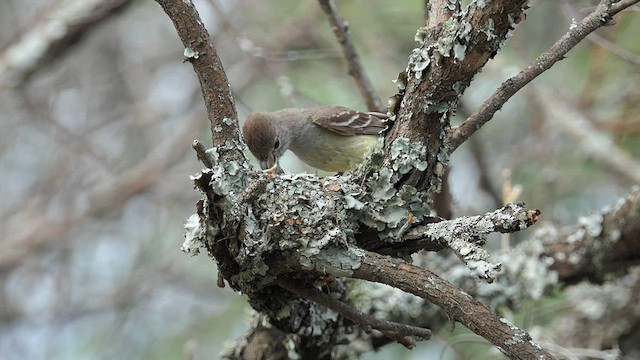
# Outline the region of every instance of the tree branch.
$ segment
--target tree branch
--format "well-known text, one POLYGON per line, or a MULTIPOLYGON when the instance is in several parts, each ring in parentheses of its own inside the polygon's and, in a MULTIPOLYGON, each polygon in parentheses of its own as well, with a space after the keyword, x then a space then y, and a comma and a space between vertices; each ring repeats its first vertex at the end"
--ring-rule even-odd
POLYGON ((335 35, 341 47, 345 59, 348 65, 348 72, 353 78, 370 111, 385 112, 381 99, 376 93, 374 88, 362 65, 358 54, 354 46, 349 29, 348 24, 340 15, 333 0, 319 0, 319 4, 328 17, 335 35))
POLYGON ((242 150, 244 147, 241 141, 236 110, 228 81, 221 62, 199 15, 192 2, 188 1, 156 0, 171 19, 185 48, 184 52, 185 60, 191 63, 198 78, 205 103, 209 120, 211 125, 212 141, 220 156, 230 161, 238 161, 244 164, 249 164, 242 150))
MULTIPOLYGON (((387 243, 381 247, 364 247, 378 253, 402 257, 415 253, 421 250, 438 251, 450 247, 464 263, 479 261, 487 261, 488 253, 479 246, 484 245, 487 235, 494 232, 511 233, 526 229, 536 223, 541 211, 528 209, 522 204, 509 204, 497 210, 481 215, 460 217, 452 220, 441 220, 435 223, 431 221, 415 225, 403 235, 402 240, 396 243, 387 243)), ((493 276, 487 277, 487 273, 481 272, 477 274, 486 279, 491 280, 493 276)), ((358 244, 367 244, 363 240, 358 244)))
POLYGON ((536 234, 536 241, 542 242, 546 248, 544 256, 553 258, 551 269, 557 271, 560 279, 569 283, 587 279, 601 281, 609 273, 624 270, 629 266, 640 262, 640 213, 640 189, 636 189, 623 199, 613 206, 608 206, 600 213, 590 216, 581 218, 576 226, 559 229, 541 229, 536 234))
POLYGON ((601 27, 610 25, 613 16, 624 9, 636 3, 640 0, 626 0, 613 3, 613 0, 602 0, 595 10, 578 24, 571 27, 569 31, 547 51, 541 55, 526 68, 516 75, 503 83, 490 98, 486 100, 478 110, 473 114, 448 137, 447 144, 450 153, 452 152, 491 119, 496 112, 516 93, 523 87, 542 73, 550 68, 557 62, 563 59, 568 52, 592 32, 601 27))
MULTIPOLYGON (((415 39, 420 44, 411 53, 406 70, 397 78, 398 92, 390 100, 390 111, 395 115, 390 118, 392 125, 385 137, 385 165, 394 167, 399 159, 395 155, 396 140, 407 139, 420 160, 418 168, 404 170, 402 176, 393 179, 395 188, 399 188, 406 184, 426 193, 439 192, 441 180, 450 152, 444 145, 450 126, 450 118, 457 108, 459 99, 469 85, 474 76, 479 72, 489 59, 496 55, 516 25, 525 18, 524 14, 529 5, 526 0, 510 1, 473 2, 464 9, 454 10, 450 17, 444 21, 438 23, 432 15, 428 21, 437 25, 418 29, 415 39)), ((432 11, 438 11, 432 6, 432 11)))
POLYGON ((370 281, 386 284, 418 296, 436 304, 446 312, 449 317, 461 323, 477 334, 490 341, 511 359, 552 359, 553 357, 532 340, 529 334, 513 325, 507 320, 498 316, 488 307, 473 298, 437 275, 429 271, 412 265, 400 259, 391 258, 374 253, 366 252, 361 267, 354 271, 353 277, 370 281))

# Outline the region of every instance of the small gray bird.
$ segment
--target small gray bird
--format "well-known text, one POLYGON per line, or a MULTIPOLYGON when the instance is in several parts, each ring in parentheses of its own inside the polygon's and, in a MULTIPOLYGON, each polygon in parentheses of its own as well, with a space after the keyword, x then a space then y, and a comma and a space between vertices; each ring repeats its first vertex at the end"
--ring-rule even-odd
POLYGON ((243 137, 250 150, 260 163, 262 169, 279 169, 279 159, 288 149, 294 152, 298 158, 314 168, 330 172, 344 172, 352 169, 362 161, 365 153, 378 142, 379 135, 385 128, 384 120, 388 115, 381 113, 356 111, 340 106, 320 106, 308 108, 289 108, 273 112, 255 112, 249 115, 243 126, 243 137))

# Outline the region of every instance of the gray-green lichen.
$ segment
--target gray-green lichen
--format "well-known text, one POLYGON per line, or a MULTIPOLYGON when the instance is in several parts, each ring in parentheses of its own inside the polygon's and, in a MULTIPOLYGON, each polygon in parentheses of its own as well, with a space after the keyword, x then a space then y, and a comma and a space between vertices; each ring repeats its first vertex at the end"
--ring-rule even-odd
POLYGON ((423 71, 427 69, 431 61, 429 52, 429 48, 414 48, 410 56, 408 61, 407 72, 413 74, 416 79, 421 79, 423 71))
POLYGON ((457 0, 450 0, 443 2, 441 6, 443 7, 441 8, 445 8, 451 11, 455 11, 457 8, 459 1, 457 0))
POLYGON ((391 164, 383 167, 381 151, 372 154, 371 161, 366 161, 362 166, 370 168, 360 170, 368 175, 362 186, 347 183, 341 184, 348 203, 354 203, 354 199, 364 206, 351 206, 361 222, 380 233, 381 238, 393 241, 400 238, 399 229, 412 218, 419 221, 430 214, 430 200, 426 193, 417 191, 415 187, 406 184, 396 190, 395 185, 402 176, 414 170, 425 171, 428 164, 426 160, 426 146, 418 142, 413 142, 405 138, 397 138, 391 146, 390 153, 391 164))
POLYGON ((415 169, 421 171, 426 170, 428 164, 426 160, 426 147, 424 144, 417 142, 411 142, 408 138, 399 137, 392 143, 390 152, 393 170, 397 171, 401 174, 406 174, 415 169))
POLYGON ((198 59, 200 55, 198 51, 193 49, 189 47, 188 47, 184 49, 184 51, 183 55, 187 58, 189 58, 198 59))
POLYGON ((492 40, 498 37, 495 33, 495 26, 494 21, 492 18, 488 18, 487 22, 483 25, 481 26, 479 30, 487 36, 487 40, 491 41, 492 40))
POLYGON ((349 190, 332 178, 322 178, 309 174, 286 174, 271 179, 266 185, 264 193, 258 197, 255 203, 257 214, 246 212, 245 221, 247 233, 236 260, 244 271, 235 277, 236 281, 249 282, 255 279, 254 269, 272 252, 294 251, 303 268, 337 276, 348 276, 361 265, 363 253, 354 246, 353 234, 357 231, 358 225, 351 210, 364 207, 349 190))
MULTIPOLYGON (((465 59, 471 40, 472 27, 471 23, 465 20, 466 10, 458 12, 442 24, 442 32, 435 43, 427 44, 428 30, 425 28, 419 28, 414 38, 420 46, 412 50, 408 60, 406 71, 408 78, 414 77, 421 80, 424 71, 433 63, 437 64, 440 58, 445 57, 453 57, 456 61, 461 61, 465 59)), ((452 1, 442 4, 448 7, 453 11, 457 9, 457 1, 452 1)))
POLYGON ((453 55, 455 59, 460 60, 464 59, 467 46, 470 40, 470 35, 472 30, 472 26, 468 21, 459 19, 452 17, 443 23, 443 34, 438 39, 435 45, 435 49, 441 56, 446 57, 453 55))
POLYGON ((513 336, 505 341, 505 346, 516 346, 527 342, 529 343, 538 349, 543 349, 540 345, 533 341, 528 333, 512 324, 510 321, 505 318, 500 318, 501 322, 509 326, 510 329, 514 332, 513 336))
MULTIPOLYGON (((197 174, 190 177, 196 186, 204 195, 209 189, 214 194, 220 196, 220 200, 217 204, 231 223, 239 223, 240 213, 235 200, 247 186, 247 175, 248 167, 243 167, 236 161, 220 162, 218 147, 206 150, 207 157, 215 164, 211 168, 203 169, 197 174)), ((199 213, 191 215, 184 224, 185 232, 185 240, 182 246, 182 250, 189 254, 194 255, 198 254, 200 248, 205 247, 206 243, 213 240, 223 229, 226 224, 208 221, 209 201, 205 196, 200 202, 199 213)))
POLYGON ((414 40, 419 43, 422 44, 424 43, 427 35, 428 34, 427 29, 426 27, 419 27, 414 37, 414 40))
POLYGON ((353 281, 349 281, 349 291, 347 294, 347 301, 356 308, 365 313, 373 315, 377 318, 384 319, 401 323, 409 323, 413 324, 426 322, 440 311, 437 307, 427 302, 423 299, 393 287, 383 284, 367 282, 353 281))
POLYGON ((501 270, 502 264, 488 262, 490 255, 482 246, 485 244, 487 235, 494 231, 494 226, 488 219, 479 217, 462 217, 454 220, 434 224, 427 230, 426 234, 429 238, 436 239, 441 239, 446 242, 449 246, 475 275, 490 282, 494 281, 498 272, 501 270))
POLYGON ((358 269, 362 262, 365 252, 361 249, 350 245, 346 249, 337 247, 329 247, 309 257, 302 251, 300 255, 300 262, 303 268, 309 270, 314 270, 321 274, 328 274, 336 276, 351 276, 354 270, 358 269))
MULTIPOLYGON (((427 27, 422 27, 417 30, 414 40, 420 44, 420 47, 413 49, 409 57, 406 72, 410 77, 414 76, 418 79, 422 78, 422 73, 427 69, 431 61, 430 54, 430 46, 425 46, 425 41, 428 35, 427 27)), ((400 90, 400 91, 404 91, 404 86, 400 90)), ((406 81, 402 83, 406 86, 406 81)))

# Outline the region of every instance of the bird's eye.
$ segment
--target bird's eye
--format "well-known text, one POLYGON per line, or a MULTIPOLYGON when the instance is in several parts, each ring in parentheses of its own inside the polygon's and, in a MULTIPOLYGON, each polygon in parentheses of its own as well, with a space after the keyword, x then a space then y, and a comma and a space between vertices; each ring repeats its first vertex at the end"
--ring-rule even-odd
POLYGON ((278 138, 276 138, 274 144, 274 149, 278 149, 280 146, 280 142, 278 138))

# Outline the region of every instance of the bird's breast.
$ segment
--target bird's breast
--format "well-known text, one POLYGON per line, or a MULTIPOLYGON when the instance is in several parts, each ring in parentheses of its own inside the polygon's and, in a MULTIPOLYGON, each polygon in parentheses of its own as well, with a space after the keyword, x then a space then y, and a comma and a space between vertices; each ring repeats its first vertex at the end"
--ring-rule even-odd
POLYGON ((378 143, 378 135, 366 135, 346 136, 340 135, 319 127, 316 127, 304 136, 305 141, 294 141, 289 148, 303 161, 314 168, 330 172, 343 172, 351 170, 361 162, 365 154, 370 148, 378 143))

